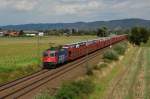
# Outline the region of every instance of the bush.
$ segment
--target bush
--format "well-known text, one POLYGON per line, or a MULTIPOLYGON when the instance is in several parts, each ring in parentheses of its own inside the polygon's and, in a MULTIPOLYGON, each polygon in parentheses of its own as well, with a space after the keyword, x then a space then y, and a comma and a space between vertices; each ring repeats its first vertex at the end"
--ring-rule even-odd
POLYGON ((100 65, 100 68, 104 68, 108 66, 106 63, 104 63, 100 65))
POLYGON ((55 99, 83 99, 83 96, 87 95, 86 96, 90 93, 92 93, 94 89, 94 85, 92 81, 88 80, 79 80, 81 81, 76 81, 69 83, 63 85, 61 89, 59 89, 55 97, 57 98, 55 99))
POLYGON ((87 69, 86 74, 90 76, 93 75, 93 68, 91 66, 87 66, 86 69, 87 69))
POLYGON ((125 53, 127 45, 126 47, 126 43, 119 43, 121 44, 117 44, 114 48, 114 49, 118 54, 123 55, 125 53))
POLYGON ((103 56, 104 59, 113 60, 118 60, 118 56, 119 57, 117 52, 113 51, 115 50, 110 50, 106 52, 105 52, 103 56))
POLYGON ((94 65, 94 69, 99 70, 108 66, 106 63, 101 63, 103 64, 99 64, 95 66, 94 65))
POLYGON ((112 61, 113 60, 105 59, 104 58, 104 62, 107 63, 111 63, 112 61))
POLYGON ((42 93, 35 97, 35 99, 54 99, 56 98, 52 96, 46 91, 42 93))

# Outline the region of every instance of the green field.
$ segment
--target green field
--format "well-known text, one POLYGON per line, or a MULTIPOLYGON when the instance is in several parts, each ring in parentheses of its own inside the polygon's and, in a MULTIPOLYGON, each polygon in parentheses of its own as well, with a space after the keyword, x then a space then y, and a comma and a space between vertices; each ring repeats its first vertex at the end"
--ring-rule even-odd
POLYGON ((72 36, 68 37, 64 36, 58 37, 60 36, 52 36, 50 37, 42 37, 38 38, 34 37, 28 37, 22 38, 24 37, 16 38, 0 38, 0 83, 16 79, 16 78, 24 76, 24 75, 32 73, 40 69, 41 61, 41 56, 43 51, 51 46, 55 46, 70 43, 75 43, 75 42, 84 40, 96 38, 97 37, 91 36, 72 36))
POLYGON ((145 94, 144 92, 145 96, 144 99, 150 99, 150 39, 145 48, 144 59, 146 60, 144 65, 145 67, 145 87, 146 85, 145 90, 145 94))

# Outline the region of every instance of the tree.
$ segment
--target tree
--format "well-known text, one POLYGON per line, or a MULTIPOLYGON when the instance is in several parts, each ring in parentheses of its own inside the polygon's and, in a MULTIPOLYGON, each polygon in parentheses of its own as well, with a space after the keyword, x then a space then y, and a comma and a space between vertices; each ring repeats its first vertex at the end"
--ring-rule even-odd
POLYGON ((102 37, 107 37, 108 35, 108 31, 107 27, 103 27, 99 29, 98 28, 97 36, 102 37))
POLYGON ((147 43, 148 39, 149 41, 149 36, 150 36, 147 29, 146 29, 142 27, 134 27, 134 29, 133 27, 129 36, 130 42, 134 44, 139 45, 142 43, 147 43))
POLYGON ((103 30, 102 29, 98 29, 97 36, 99 37, 103 37, 103 30))
POLYGON ((19 31, 19 36, 23 36, 24 35, 24 31, 22 30, 19 31))
POLYGON ((72 34, 74 34, 78 32, 74 29, 70 30, 72 31, 72 34))

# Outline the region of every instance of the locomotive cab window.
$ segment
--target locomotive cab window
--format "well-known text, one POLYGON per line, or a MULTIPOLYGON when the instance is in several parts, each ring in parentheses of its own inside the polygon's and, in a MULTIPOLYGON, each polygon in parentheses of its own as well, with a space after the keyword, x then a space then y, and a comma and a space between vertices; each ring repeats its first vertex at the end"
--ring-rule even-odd
POLYGON ((55 57, 55 53, 50 53, 50 57, 55 57))

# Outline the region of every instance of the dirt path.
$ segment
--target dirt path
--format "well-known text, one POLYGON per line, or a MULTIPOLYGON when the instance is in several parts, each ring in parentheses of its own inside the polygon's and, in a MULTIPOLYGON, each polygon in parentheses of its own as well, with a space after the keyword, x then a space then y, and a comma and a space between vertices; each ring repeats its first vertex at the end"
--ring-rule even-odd
POLYGON ((127 60, 123 60, 125 61, 119 65, 124 65, 125 68, 121 70, 119 74, 115 77, 108 88, 108 94, 107 94, 105 99, 127 99, 125 98, 130 99, 143 99, 144 95, 144 79, 143 81, 144 75, 144 66, 140 64, 142 64, 142 57, 143 59, 142 54, 143 56, 142 50, 141 48, 137 48, 133 51, 132 55, 129 56, 127 60))
POLYGON ((126 97, 128 99, 144 99, 144 84, 145 86, 144 79, 144 71, 145 73, 144 69, 144 65, 145 61, 144 58, 144 54, 145 50, 142 48, 140 49, 142 49, 140 54, 138 58, 138 61, 136 63, 136 67, 137 67, 133 75, 133 79, 129 88, 128 93, 126 97))
POLYGON ((134 85, 133 90, 133 99, 144 99, 144 91, 145 87, 144 74, 144 65, 142 65, 138 75, 137 74, 137 78, 135 79, 137 79, 134 85))

